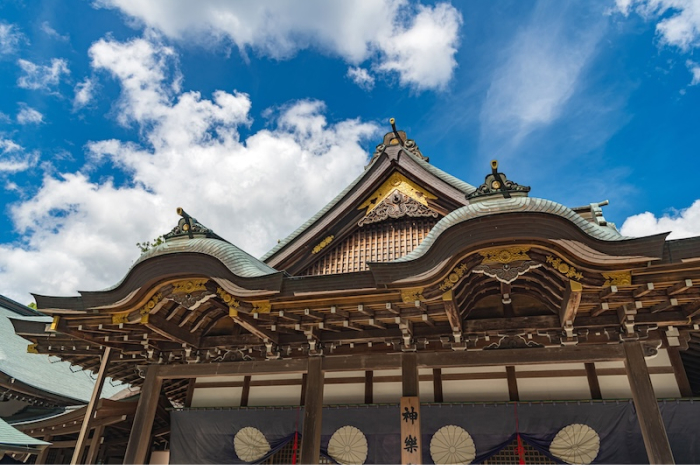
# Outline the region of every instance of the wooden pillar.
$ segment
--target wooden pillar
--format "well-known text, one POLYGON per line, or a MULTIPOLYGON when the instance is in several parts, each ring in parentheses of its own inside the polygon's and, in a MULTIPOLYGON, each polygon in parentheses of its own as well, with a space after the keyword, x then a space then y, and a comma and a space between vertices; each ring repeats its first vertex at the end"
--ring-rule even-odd
POLYGON ((434 402, 438 403, 442 403, 444 398, 443 393, 443 389, 441 371, 440 367, 433 370, 433 382, 434 398, 434 402))
POLYGON ((250 375, 246 375, 244 378, 241 394, 240 406, 244 407, 249 405, 248 404, 252 377, 250 375))
POLYGON ((419 388, 419 374, 417 364, 417 354, 414 352, 402 353, 402 395, 400 406, 401 442, 400 444, 402 464, 413 464, 422 463, 422 451, 420 422, 421 416, 420 411, 419 388))
POLYGON ((185 401, 184 405, 186 408, 190 408, 191 406, 192 401, 195 387, 196 383, 196 378, 191 378, 188 382, 188 386, 187 388, 185 401))
POLYGON ((373 404, 373 371, 365 371, 365 391, 364 404, 373 404))
POLYGON ((640 342, 623 342, 625 357, 625 365, 631 389, 633 400, 650 464, 671 464, 675 463, 657 401, 644 357, 644 350, 640 342))
POLYGON ((96 461, 101 443, 101 439, 104 431, 104 426, 100 425, 94 429, 93 436, 89 446, 87 456, 85 462, 87 464, 92 464, 96 463, 96 461))
POLYGON ((153 365, 147 369, 146 377, 142 386, 134 420, 124 458, 124 464, 144 464, 150 444, 151 432, 157 409, 162 384, 162 380, 159 376, 159 366, 153 365))
POLYGON ((692 389, 680 354, 680 348, 677 346, 671 346, 665 333, 661 331, 662 339, 667 350, 668 355, 672 366, 681 397, 693 397, 692 389))
MULTIPOLYGON (((47 460, 50 447, 45 447, 47 448, 42 449, 40 453, 37 456, 36 461, 35 459, 35 464, 45 464, 47 460)), ((45 435, 42 439, 46 442, 50 442, 52 437, 51 435, 45 435)))
POLYGON ((82 457, 90 429, 90 425, 94 416, 106 376, 107 368, 111 354, 111 347, 107 346, 104 351, 101 362, 100 367, 90 401, 89 401, 74 451, 71 461, 71 465, 79 463, 82 457))
POLYGON ((315 464, 319 463, 320 453, 324 378, 322 367, 322 357, 316 356, 308 358, 308 371, 306 381, 304 416, 302 435, 300 464, 315 464))
POLYGON ((602 399, 602 395, 598 378, 595 366, 595 363, 584 363, 590 391, 592 399, 602 399))
POLYGON ((515 366, 506 366, 507 381, 508 385, 509 395, 509 400, 515 402, 519 401, 519 394, 516 375, 515 366))

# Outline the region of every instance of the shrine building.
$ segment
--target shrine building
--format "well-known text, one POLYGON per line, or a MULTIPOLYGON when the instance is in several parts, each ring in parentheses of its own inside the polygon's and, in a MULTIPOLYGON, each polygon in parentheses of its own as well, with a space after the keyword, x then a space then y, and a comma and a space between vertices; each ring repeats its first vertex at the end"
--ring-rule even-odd
MULTIPOLYGON (((56 356, 97 374, 97 387, 77 429, 71 463, 312 463, 577 463, 700 463, 699 404, 692 396, 700 394, 700 237, 668 241, 665 234, 636 238, 624 237, 602 215, 603 202, 572 208, 536 197, 494 161, 474 180, 477 188, 438 169, 392 121, 392 129, 379 144, 364 171, 331 202, 261 258, 256 259, 207 227, 207 219, 178 208, 179 221, 162 243, 143 253, 117 284, 105 290, 80 292, 76 297, 35 296, 39 311, 54 318, 49 324, 25 321, 14 329, 32 342, 31 351, 56 356), (106 376, 141 389, 137 403, 107 405, 128 427, 122 440, 101 438, 99 392, 106 376)), ((50 421, 22 426, 23 433, 51 443, 50 421)))

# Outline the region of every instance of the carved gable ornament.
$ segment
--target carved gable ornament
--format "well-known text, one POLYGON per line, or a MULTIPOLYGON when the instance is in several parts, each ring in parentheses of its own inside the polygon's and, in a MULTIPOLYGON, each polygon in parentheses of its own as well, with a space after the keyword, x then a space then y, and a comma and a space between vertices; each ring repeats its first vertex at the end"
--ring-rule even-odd
POLYGON ((391 218, 395 219, 406 216, 413 217, 437 217, 438 213, 428 206, 428 200, 434 200, 438 198, 399 173, 393 173, 358 209, 367 209, 366 215, 358 222, 359 226, 383 221, 391 218))

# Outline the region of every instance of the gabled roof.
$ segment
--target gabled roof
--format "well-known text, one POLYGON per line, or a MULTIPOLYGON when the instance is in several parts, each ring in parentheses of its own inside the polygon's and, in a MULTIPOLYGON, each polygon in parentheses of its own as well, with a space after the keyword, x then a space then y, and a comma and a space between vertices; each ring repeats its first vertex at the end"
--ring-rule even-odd
POLYGON ((263 256, 261 260, 272 266, 279 268, 297 250, 325 233, 348 215, 356 215, 358 206, 384 181, 394 172, 401 171, 424 186, 436 191, 451 202, 454 207, 467 204, 466 195, 474 192, 475 187, 450 175, 427 162, 413 142, 405 139, 405 133, 399 131, 400 137, 394 137, 395 133, 388 133, 384 139, 384 144, 380 144, 365 171, 317 213, 263 256), (392 142, 400 138, 401 142, 392 142))

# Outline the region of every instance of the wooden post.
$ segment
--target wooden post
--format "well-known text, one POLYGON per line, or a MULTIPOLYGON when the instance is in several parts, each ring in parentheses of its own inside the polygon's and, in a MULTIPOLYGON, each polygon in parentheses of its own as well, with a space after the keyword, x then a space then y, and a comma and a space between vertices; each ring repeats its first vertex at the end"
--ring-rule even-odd
POLYGON ((595 366, 595 363, 585 363, 585 368, 589 385, 592 400, 593 399, 602 399, 602 395, 598 378, 595 366))
POLYGON ((515 366, 506 366, 507 379, 509 392, 509 400, 515 402, 519 401, 519 394, 516 375, 515 366))
POLYGON ((653 388, 646 363, 644 359, 644 350, 640 342, 626 342, 622 344, 625 352, 625 365, 631 389, 633 400, 650 464, 671 464, 675 463, 653 388))
POLYGON ((196 383, 196 378, 191 378, 188 382, 188 387, 186 392, 186 396, 184 405, 186 408, 190 408, 191 406, 192 401, 195 387, 196 383))
POLYGON ((306 381, 305 401, 300 463, 305 464, 319 464, 321 439, 322 415, 324 380, 321 357, 316 356, 308 358, 308 371, 306 381))
POLYGON ((417 364, 417 355, 414 351, 401 354, 402 376, 402 387, 403 395, 401 399, 400 408, 401 440, 400 444, 402 464, 415 464, 422 463, 422 450, 420 426, 419 374, 417 364))
POLYGON ((369 370, 370 371, 365 371, 365 393, 364 404, 373 404, 373 371, 369 370))
POLYGON ((251 377, 251 375, 244 376, 243 386, 242 388, 240 406, 244 407, 248 406, 249 396, 251 384, 251 377))
POLYGON ((665 333, 662 330, 661 334, 664 345, 667 349, 667 353, 672 366, 681 397, 693 397, 692 389, 680 354, 680 348, 677 346, 671 346, 665 333))
POLYGON ((442 382, 441 371, 440 367, 433 370, 433 382, 434 398, 434 402, 438 403, 442 403, 444 398, 443 393, 443 387, 442 382))
POLYGON ((147 456, 152 427, 155 417, 159 399, 162 383, 162 379, 159 375, 159 367, 155 365, 148 367, 146 377, 142 386, 137 408, 124 458, 124 464, 143 464, 147 456))
MULTIPOLYGON (((35 459, 35 464, 45 464, 48 457, 50 446, 45 447, 47 448, 42 449, 40 453, 37 456, 36 461, 35 459)), ((42 439, 46 442, 50 442, 52 437, 51 435, 45 435, 42 439)))
POLYGON ((87 439, 90 429, 90 424, 94 416, 106 376, 107 368, 111 354, 111 347, 107 346, 104 351, 101 362, 96 382, 89 402, 87 406, 86 411, 71 461, 71 465, 78 464, 82 457, 87 439))
POLYGON ((100 449, 102 435, 104 431, 104 425, 100 425, 94 429, 92 439, 89 446, 87 456, 85 462, 87 464, 92 464, 96 463, 96 459, 98 455, 99 447, 100 449))

